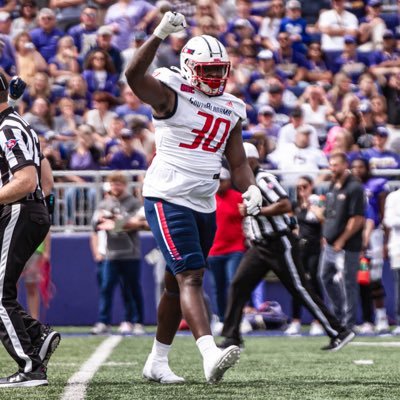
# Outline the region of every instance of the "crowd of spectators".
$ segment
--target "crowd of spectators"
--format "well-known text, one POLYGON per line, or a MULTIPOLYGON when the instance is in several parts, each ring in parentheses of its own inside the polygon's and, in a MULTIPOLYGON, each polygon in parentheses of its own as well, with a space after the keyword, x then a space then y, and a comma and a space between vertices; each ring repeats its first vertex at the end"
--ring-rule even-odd
POLYGON ((400 168, 400 2, 382 4, 381 0, 352 1, 336 0, 317 0, 312 2, 295 0, 188 0, 184 1, 100 0, 65 2, 61 0, 3 0, 0 6, 0 69, 9 76, 18 74, 29 84, 19 110, 40 135, 44 154, 49 158, 54 169, 146 169, 155 151, 150 107, 141 103, 126 84, 124 70, 137 49, 147 38, 167 9, 184 13, 190 28, 172 36, 160 48, 152 68, 178 66, 180 50, 192 35, 206 34, 215 36, 226 46, 233 64, 227 90, 243 99, 247 106, 247 120, 243 122, 244 138, 252 140, 257 146, 264 162, 272 168, 289 168, 301 171, 326 167, 330 151, 343 150, 351 157, 361 152, 370 160, 373 168, 400 168))

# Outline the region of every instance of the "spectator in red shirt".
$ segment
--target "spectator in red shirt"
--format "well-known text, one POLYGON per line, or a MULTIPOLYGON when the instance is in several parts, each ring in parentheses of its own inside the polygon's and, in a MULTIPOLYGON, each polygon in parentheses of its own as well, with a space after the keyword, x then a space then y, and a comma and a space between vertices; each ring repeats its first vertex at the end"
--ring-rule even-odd
POLYGON ((223 320, 226 302, 227 290, 244 253, 245 252, 244 237, 242 229, 242 217, 239 212, 238 204, 242 202, 241 194, 231 187, 230 172, 226 169, 222 167, 220 175, 220 185, 216 195, 217 206, 216 215, 217 229, 212 248, 209 253, 208 261, 210 268, 210 280, 213 291, 212 299, 213 307, 221 321, 223 320))

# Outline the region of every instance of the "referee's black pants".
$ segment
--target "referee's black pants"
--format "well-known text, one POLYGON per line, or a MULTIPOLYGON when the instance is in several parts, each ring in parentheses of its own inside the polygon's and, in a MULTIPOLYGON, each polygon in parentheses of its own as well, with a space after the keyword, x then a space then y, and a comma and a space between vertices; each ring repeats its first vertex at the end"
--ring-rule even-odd
POLYGON ((28 201, 4 206, 0 209, 0 339, 8 352, 17 363, 21 372, 29 372, 36 369, 42 365, 39 355, 33 348, 39 344, 43 328, 41 323, 27 314, 17 300, 17 283, 27 261, 47 235, 50 227, 50 219, 46 206, 42 203, 34 201, 28 201))
POLYGON ((245 253, 232 281, 229 291, 222 335, 225 337, 240 340, 240 325, 244 306, 249 299, 252 292, 268 271, 272 270, 295 299, 302 303, 322 325, 328 335, 332 338, 336 336, 345 329, 331 313, 310 286, 301 263, 298 246, 298 239, 290 233, 284 236, 256 244, 245 253))

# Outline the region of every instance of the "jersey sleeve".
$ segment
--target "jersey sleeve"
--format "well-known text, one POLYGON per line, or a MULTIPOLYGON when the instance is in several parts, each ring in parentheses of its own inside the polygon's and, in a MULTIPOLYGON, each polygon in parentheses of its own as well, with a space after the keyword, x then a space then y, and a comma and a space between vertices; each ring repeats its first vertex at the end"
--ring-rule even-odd
POLYGON ((230 94, 227 94, 227 98, 228 102, 232 104, 232 108, 234 112, 241 120, 245 120, 247 117, 246 104, 240 99, 230 94))
POLYGON ((33 158, 33 156, 29 151, 25 143, 22 131, 20 129, 7 126, 3 128, 3 134, 0 140, 0 146, 3 152, 4 156, 8 163, 10 169, 12 173, 26 166, 35 165, 33 158))
POLYGON ((169 87, 174 90, 180 89, 178 85, 182 84, 181 83, 181 77, 178 73, 171 70, 167 68, 159 68, 155 70, 154 71, 152 75, 155 79, 156 79, 162 82, 169 87))

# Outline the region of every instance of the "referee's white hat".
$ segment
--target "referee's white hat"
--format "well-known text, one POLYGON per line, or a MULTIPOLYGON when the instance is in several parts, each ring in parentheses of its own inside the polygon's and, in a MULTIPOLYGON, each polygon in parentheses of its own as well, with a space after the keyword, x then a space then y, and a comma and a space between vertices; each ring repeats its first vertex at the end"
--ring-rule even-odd
POLYGON ((245 152, 247 158, 254 158, 259 159, 259 153, 255 145, 252 144, 248 142, 244 142, 243 145, 245 152))

